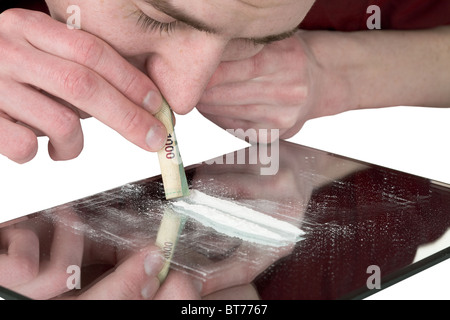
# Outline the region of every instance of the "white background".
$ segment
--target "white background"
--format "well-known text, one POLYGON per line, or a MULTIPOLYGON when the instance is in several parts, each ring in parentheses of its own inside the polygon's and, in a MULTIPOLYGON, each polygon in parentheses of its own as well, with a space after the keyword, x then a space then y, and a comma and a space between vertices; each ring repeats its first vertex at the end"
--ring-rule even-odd
MULTIPOLYGON (((25 165, 17 165, 0 155, 0 222, 10 220, 14 218, 120 186, 124 184, 160 174, 157 156, 139 149, 108 128, 93 119, 83 121, 85 136, 85 149, 77 159, 65 162, 53 162, 47 155, 47 142, 45 138, 40 139, 40 151, 35 159, 25 165)), ((449 139, 450 135, 450 109, 398 107, 375 110, 353 111, 330 117, 326 117, 309 121, 297 135, 289 140, 293 142, 440 181, 450 183, 450 171, 448 167, 450 163, 449 139)), ((245 142, 238 140, 214 125, 194 111, 188 115, 177 117, 176 132, 185 166, 198 163, 247 146, 245 142)), ((447 261, 371 296, 370 299, 450 299, 450 277, 446 276, 450 269, 450 262, 447 261)))

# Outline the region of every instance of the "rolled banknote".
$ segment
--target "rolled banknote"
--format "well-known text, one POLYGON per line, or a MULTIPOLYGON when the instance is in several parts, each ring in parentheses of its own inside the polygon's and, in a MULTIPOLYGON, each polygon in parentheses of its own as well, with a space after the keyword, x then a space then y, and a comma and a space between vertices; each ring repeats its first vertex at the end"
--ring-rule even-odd
POLYGON ((189 195, 189 189, 183 164, 179 150, 178 144, 174 130, 173 117, 172 111, 166 100, 163 99, 163 105, 160 111, 154 116, 163 123, 166 128, 168 133, 166 143, 164 147, 158 153, 159 160, 166 199, 171 199, 189 195))

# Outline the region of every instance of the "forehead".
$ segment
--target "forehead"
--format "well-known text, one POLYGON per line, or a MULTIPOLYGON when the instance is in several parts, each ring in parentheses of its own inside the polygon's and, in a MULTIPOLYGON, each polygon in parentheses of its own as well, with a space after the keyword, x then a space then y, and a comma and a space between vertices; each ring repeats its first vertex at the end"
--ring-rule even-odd
POLYGON ((190 15, 209 24, 213 24, 215 30, 228 30, 230 34, 237 32, 245 33, 249 36, 261 33, 276 33, 286 31, 295 27, 301 22, 315 0, 208 0, 142 0, 150 2, 157 2, 162 5, 167 4, 171 6, 176 7, 186 12, 190 15))

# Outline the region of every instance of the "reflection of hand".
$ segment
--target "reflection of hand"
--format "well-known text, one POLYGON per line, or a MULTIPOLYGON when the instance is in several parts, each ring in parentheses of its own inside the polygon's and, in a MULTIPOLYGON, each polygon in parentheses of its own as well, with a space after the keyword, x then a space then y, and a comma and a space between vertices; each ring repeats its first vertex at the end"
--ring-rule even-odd
POLYGON ((43 13, 19 9, 11 9, 0 14, 0 46, 1 50, 0 73, 0 153, 19 163, 27 162, 33 158, 37 150, 36 134, 49 136, 49 153, 54 160, 66 160, 78 156, 83 146, 83 138, 80 117, 93 116, 112 128, 132 142, 148 151, 157 151, 165 141, 165 127, 151 115, 161 107, 161 96, 153 83, 142 73, 127 62, 112 48, 103 41, 88 33, 81 30, 69 30, 65 24, 56 21, 43 13), (152 127, 159 131, 157 136, 145 138, 152 127))
POLYGON ((252 284, 253 280, 267 268, 274 263, 291 252, 293 246, 289 246, 277 248, 270 248, 262 247, 246 244, 241 244, 232 255, 220 261, 208 261, 204 256, 192 257, 189 258, 198 261, 204 261, 201 263, 208 266, 201 271, 208 274, 205 278, 199 279, 176 270, 171 270, 164 284, 155 296, 156 299, 197 299, 201 298, 206 299, 240 299, 244 300, 257 299, 258 295, 252 284))
POLYGON ((270 266, 277 261, 286 256, 292 251, 294 245, 275 248, 270 248, 263 246, 256 246, 243 243, 232 256, 224 260, 214 263, 210 266, 211 270, 220 270, 220 272, 209 277, 202 284, 202 289, 201 293, 208 298, 216 298, 223 295, 227 295, 229 290, 237 288, 247 293, 252 293, 251 284, 255 278, 263 272, 270 266), (242 256, 246 257, 243 260, 242 256), (240 252, 242 255, 238 256, 240 252))
POLYGON ((163 265, 163 259, 158 248, 153 246, 148 247, 130 255, 129 255, 117 264, 112 272, 91 286, 75 298, 79 299, 100 300, 98 299, 118 300, 153 299, 160 286, 157 276, 163 265))
POLYGON ((233 163, 228 163, 226 155, 209 161, 196 169, 192 184, 193 189, 205 190, 209 193, 246 201, 256 205, 256 209, 268 214, 274 211, 295 219, 301 220, 306 209, 313 190, 321 187, 354 172, 364 169, 366 166, 357 162, 338 157, 332 156, 321 151, 297 145, 284 141, 279 141, 270 145, 252 146, 246 149, 244 157, 241 149, 233 154, 233 163), (278 168, 274 174, 268 175, 261 175, 261 168, 267 168, 267 154, 270 154, 271 165, 278 168), (245 159, 244 164, 235 164, 238 159, 245 159), (267 200, 268 208, 265 208, 265 200, 267 200), (266 159, 260 160, 262 154, 266 159), (251 157, 254 162, 249 162, 251 157))
POLYGON ((48 254, 41 248, 42 240, 39 236, 39 230, 34 230, 28 226, 25 222, 2 230, 0 235, 1 239, 1 246, 6 249, 6 254, 0 255, 0 267, 2 271, 0 278, 0 283, 4 286, 9 288, 31 298, 42 299, 47 299, 55 297, 63 293, 68 290, 66 283, 68 276, 66 272, 68 266, 73 265, 80 266, 83 252, 83 238, 78 235, 66 231, 63 225, 55 225, 53 232, 53 240, 48 254))
MULTIPOLYGON (((196 169, 192 184, 192 189, 206 190, 211 194, 247 201, 255 205, 256 209, 270 215, 274 211, 288 217, 292 217, 296 220, 301 221, 313 189, 322 183, 322 176, 309 174, 318 170, 318 163, 314 151, 307 149, 299 149, 290 144, 282 141, 266 146, 252 146, 246 150, 245 159, 245 164, 228 164, 225 159, 223 164, 215 164, 203 165, 196 169), (271 161, 277 163, 278 170, 272 175, 261 175, 261 168, 268 167, 259 160, 253 165, 249 160, 251 154, 260 155, 261 150, 271 153, 271 161), (270 208, 264 208, 264 201, 271 204, 270 208), (310 161, 304 160, 310 157, 310 161)), ((236 153, 235 158, 239 157, 236 153)))
POLYGON ((64 214, 64 223, 56 222, 53 229, 47 224, 39 226, 26 221, 0 230, 0 247, 4 253, 0 255, 0 285, 34 299, 134 299, 153 298, 159 287, 157 276, 163 265, 162 257, 158 248, 154 246, 148 246, 134 253, 115 251, 108 252, 102 251, 101 262, 95 252, 95 248, 89 247, 82 234, 78 234, 69 226, 76 222, 73 214, 64 214), (71 275, 68 271, 68 266, 77 266, 81 268, 99 263, 115 267, 98 281, 88 287, 69 292, 68 280, 71 275), (43 243, 49 238, 49 244, 43 243), (49 251, 45 250, 48 245, 49 251))

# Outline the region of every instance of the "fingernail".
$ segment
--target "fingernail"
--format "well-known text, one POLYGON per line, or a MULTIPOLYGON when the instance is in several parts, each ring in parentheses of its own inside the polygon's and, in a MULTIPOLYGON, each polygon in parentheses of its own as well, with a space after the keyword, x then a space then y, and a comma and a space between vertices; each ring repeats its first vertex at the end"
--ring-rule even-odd
POLYGON ((199 279, 196 279, 196 278, 192 280, 192 283, 195 290, 199 293, 201 293, 203 286, 203 281, 199 279))
POLYGON ((148 111, 152 113, 153 115, 160 111, 160 110, 162 106, 162 98, 161 94, 155 91, 149 91, 145 98, 144 99, 143 103, 143 107, 148 111))
POLYGON ((144 269, 146 274, 151 277, 156 277, 163 267, 164 263, 164 260, 162 255, 161 252, 155 250, 147 254, 144 260, 144 269))
POLYGON ((167 132, 166 128, 162 125, 158 124, 155 124, 149 131, 147 134, 146 139, 146 143, 150 149, 150 150, 155 152, 158 151, 163 148, 166 142, 167 138, 167 132))

